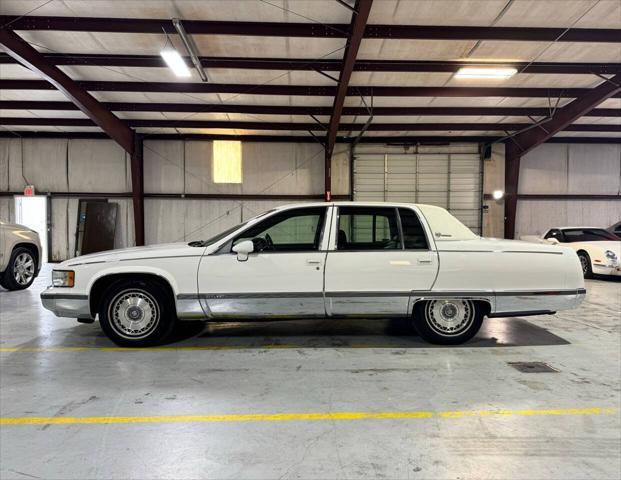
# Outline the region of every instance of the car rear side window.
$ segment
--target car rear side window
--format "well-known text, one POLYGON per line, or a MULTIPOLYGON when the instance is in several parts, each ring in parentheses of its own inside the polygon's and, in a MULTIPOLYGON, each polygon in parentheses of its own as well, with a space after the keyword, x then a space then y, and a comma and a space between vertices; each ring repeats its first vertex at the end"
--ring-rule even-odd
POLYGON ((339 221, 337 243, 337 250, 396 250, 402 248, 396 209, 388 207, 339 207, 339 221))
POLYGON ((399 214, 401 222, 404 244, 405 249, 428 250, 429 246, 423 225, 422 225, 418 216, 413 210, 406 208, 399 208, 399 214))

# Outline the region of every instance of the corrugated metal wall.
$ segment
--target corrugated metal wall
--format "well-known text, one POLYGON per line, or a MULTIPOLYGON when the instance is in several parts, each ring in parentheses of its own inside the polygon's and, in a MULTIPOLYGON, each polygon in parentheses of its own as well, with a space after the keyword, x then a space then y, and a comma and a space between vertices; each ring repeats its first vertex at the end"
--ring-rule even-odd
MULTIPOLYGON (((243 183, 235 185, 215 184, 211 181, 211 141, 145 141, 145 194, 224 194, 323 195, 323 148, 315 143, 242 143, 243 183)), ((129 157, 111 140, 44 139, 0 139, 0 192, 20 192, 26 184, 35 184, 38 193, 88 192, 93 193, 131 193, 131 179, 129 157)), ((186 199, 178 198, 146 198, 145 203, 145 236, 148 244, 206 238, 266 210, 291 201, 186 199)), ((56 261, 70 258, 74 250, 78 199, 53 197, 52 202, 52 259, 56 261)), ((116 248, 134 245, 132 198, 112 198, 120 207, 116 248)), ((332 162, 333 195, 348 195, 349 189, 348 146, 339 146, 332 162)), ((0 197, 0 219, 14 220, 13 197, 0 197)))
POLYGON ((440 206, 446 208, 476 233, 481 232, 482 166, 478 144, 454 144, 439 146, 422 146, 404 147, 362 144, 355 147, 354 154, 354 200, 369 201, 387 201, 425 203, 440 206))
MULTIPOLYGON (((619 195, 621 191, 621 144, 545 144, 538 147, 523 157, 521 162, 519 194, 564 194, 619 195)), ((584 226, 607 227, 621 220, 621 201, 587 200, 519 200, 518 205, 516 223, 516 238, 526 235, 540 234, 554 226, 584 226)))
MULTIPOLYGON (((124 193, 131 190, 131 176, 129 170, 129 159, 123 150, 115 143, 109 140, 51 139, 0 139, 0 191, 21 192, 26 184, 34 184, 38 193, 53 192, 89 192, 124 193)), ((51 199, 52 239, 52 247, 49 258, 53 260, 63 260, 72 256, 75 249, 75 235, 77 218, 78 198, 55 198, 51 199)), ((130 199, 116 198, 110 201, 119 204, 119 209, 115 247, 120 248, 134 244, 133 226, 133 212, 130 199)), ((7 220, 14 220, 14 199, 10 197, 0 197, 0 218, 7 220)))

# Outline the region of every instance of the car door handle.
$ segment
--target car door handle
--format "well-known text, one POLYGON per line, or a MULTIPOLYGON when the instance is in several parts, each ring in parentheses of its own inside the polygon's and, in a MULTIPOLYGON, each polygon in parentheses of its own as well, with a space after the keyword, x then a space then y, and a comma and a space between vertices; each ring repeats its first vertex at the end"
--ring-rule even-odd
POLYGON ((321 264, 321 260, 306 260, 306 263, 310 265, 317 265, 321 264))
POLYGON ((431 264, 432 262, 432 260, 420 259, 418 259, 417 262, 419 264, 431 264))

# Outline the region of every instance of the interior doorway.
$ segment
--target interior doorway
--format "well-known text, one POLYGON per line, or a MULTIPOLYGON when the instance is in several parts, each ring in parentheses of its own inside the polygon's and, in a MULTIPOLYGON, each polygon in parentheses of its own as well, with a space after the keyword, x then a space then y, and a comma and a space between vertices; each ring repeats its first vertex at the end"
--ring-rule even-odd
POLYGON ((47 262, 48 258, 47 211, 47 197, 42 195, 40 196, 20 196, 15 196, 15 222, 28 227, 35 231, 39 234, 42 249, 41 256, 42 263, 47 262))

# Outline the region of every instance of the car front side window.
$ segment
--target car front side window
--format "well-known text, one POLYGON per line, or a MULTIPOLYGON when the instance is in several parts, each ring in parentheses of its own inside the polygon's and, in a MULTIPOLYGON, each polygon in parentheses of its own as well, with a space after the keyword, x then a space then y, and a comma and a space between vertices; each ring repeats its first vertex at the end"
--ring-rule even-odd
POLYGON ((232 242, 232 246, 244 240, 252 240, 255 252, 292 252, 315 251, 319 250, 319 245, 326 212, 326 207, 314 207, 289 210, 275 214, 269 217, 243 232, 232 242))

